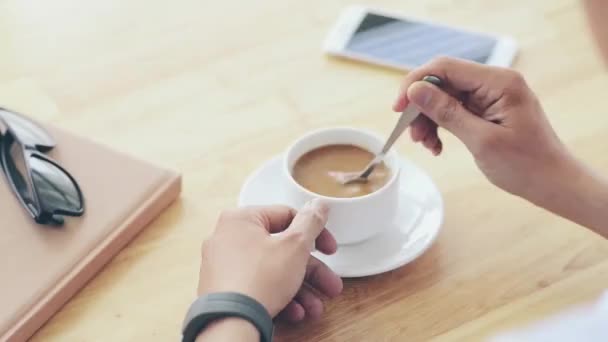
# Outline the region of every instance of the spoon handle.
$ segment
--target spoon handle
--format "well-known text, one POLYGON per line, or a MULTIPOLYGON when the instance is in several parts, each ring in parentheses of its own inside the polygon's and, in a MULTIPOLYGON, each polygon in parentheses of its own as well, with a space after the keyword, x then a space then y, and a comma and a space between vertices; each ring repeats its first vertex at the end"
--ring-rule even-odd
MULTIPOLYGON (((409 104, 404 110, 400 116, 397 123, 386 142, 383 148, 366 167, 362 173, 358 175, 356 173, 349 179, 342 182, 345 184, 360 181, 365 181, 373 171, 376 166, 383 160, 385 155, 400 136, 415 119, 420 113, 415 106, 409 104)), ((442 85, 441 79, 432 75, 423 77, 423 81, 429 82, 439 87, 442 85)))
POLYGON ((392 146, 400 136, 419 114, 418 109, 412 105, 408 105, 406 109, 401 114, 398 121, 386 142, 380 154, 378 154, 383 156, 389 151, 392 146))
MULTIPOLYGON (((389 151, 392 146, 400 136, 405 130, 416 118, 420 113, 415 106, 410 104, 405 108, 391 134, 387 140, 379 156, 383 156, 389 151)), ((441 81, 438 77, 434 76, 425 76, 422 80, 427 82, 432 83, 437 86, 441 86, 441 81)))
POLYGON ((416 107, 412 105, 408 105, 406 109, 402 113, 397 123, 386 142, 381 152, 376 155, 370 163, 366 167, 363 173, 362 172, 357 178, 365 179, 371 174, 374 169, 384 158, 386 154, 390 149, 403 132, 419 114, 419 112, 416 107))

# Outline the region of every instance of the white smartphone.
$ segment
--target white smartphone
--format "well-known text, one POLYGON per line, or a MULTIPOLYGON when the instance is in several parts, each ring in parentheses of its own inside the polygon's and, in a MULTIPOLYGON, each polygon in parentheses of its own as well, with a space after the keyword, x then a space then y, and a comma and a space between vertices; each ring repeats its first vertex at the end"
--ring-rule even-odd
POLYGON ((324 51, 331 55, 371 63, 402 70, 409 70, 419 66, 438 56, 450 56, 474 61, 490 65, 507 67, 511 65, 517 53, 517 46, 515 40, 509 37, 475 32, 463 29, 389 13, 382 10, 359 6, 353 6, 347 8, 340 16, 328 35, 324 44, 324 51))

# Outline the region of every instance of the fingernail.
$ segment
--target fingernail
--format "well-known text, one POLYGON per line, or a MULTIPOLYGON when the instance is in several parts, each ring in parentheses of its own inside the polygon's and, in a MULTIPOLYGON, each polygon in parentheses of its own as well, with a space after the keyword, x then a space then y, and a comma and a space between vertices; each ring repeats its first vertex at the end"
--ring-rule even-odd
POLYGON ((424 108, 431 102, 433 94, 433 90, 430 85, 426 84, 423 82, 417 82, 412 85, 409 92, 409 99, 418 106, 424 108))
POLYGON ((324 217, 326 217, 328 213, 329 209, 328 205, 322 200, 318 198, 315 198, 308 202, 308 204, 311 209, 324 217))

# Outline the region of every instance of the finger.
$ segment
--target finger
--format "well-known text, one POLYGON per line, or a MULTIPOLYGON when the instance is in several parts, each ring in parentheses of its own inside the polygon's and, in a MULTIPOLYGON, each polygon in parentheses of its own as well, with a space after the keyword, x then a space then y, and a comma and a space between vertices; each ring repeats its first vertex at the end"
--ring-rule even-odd
MULTIPOLYGON (((400 88, 396 99, 392 106, 392 108, 394 112, 402 112, 407 106, 409 102, 406 95, 407 88, 403 88, 403 85, 400 88)), ((407 86, 413 82, 409 82, 407 86)), ((404 82, 401 84, 407 84, 404 82)))
POLYGON ((421 80, 428 75, 433 75, 438 77, 442 80, 445 88, 451 91, 458 92, 469 92, 477 90, 485 84, 492 84, 496 74, 496 70, 502 68, 493 67, 465 60, 453 58, 441 57, 434 60, 408 73, 401 84, 399 93, 393 107, 394 111, 402 111, 409 102, 407 92, 409 88, 413 83, 421 80))
POLYGON ((302 286, 296 295, 295 298, 303 307, 305 311, 305 317, 313 319, 318 319, 321 315, 323 311, 323 304, 321 300, 315 293, 305 286, 302 286))
POLYGON ((436 125, 434 122, 427 117, 423 115, 418 115, 418 117, 411 123, 410 128, 410 134, 413 142, 418 142, 423 141, 427 135, 436 125))
POLYGON ((327 297, 333 298, 339 295, 343 289, 343 282, 341 278, 332 271, 329 267, 319 260, 311 256, 307 265, 305 277, 305 282, 327 297))
POLYGON ((300 303, 295 300, 293 300, 278 314, 277 318, 284 321, 296 323, 302 321, 306 316, 304 307, 300 303))
POLYGON ((325 228, 325 225, 328 219, 329 209, 327 205, 319 199, 313 199, 305 204, 297 213, 286 232, 288 234, 301 234, 304 239, 303 242, 310 246, 314 243, 317 238, 325 228))
POLYGON ((337 243, 335 239, 331 233, 325 228, 319 235, 316 240, 315 244, 315 248, 319 251, 327 255, 334 254, 337 250, 337 243))
POLYGON ((442 149, 442 144, 440 138, 438 137, 437 126, 434 122, 424 115, 420 115, 417 119, 420 118, 424 118, 424 121, 422 120, 415 122, 415 125, 410 128, 410 134, 414 142, 418 142, 422 141, 424 146, 431 151, 434 155, 438 155, 442 149))
POLYGON ((439 142, 439 139, 437 135, 435 134, 428 134, 425 138, 423 142, 423 144, 426 148, 432 152, 433 152, 435 148, 439 142))
POLYGON ((436 146, 432 148, 432 151, 433 155, 437 156, 440 155, 443 149, 443 144, 441 140, 441 139, 438 138, 436 146))
POLYGON ((407 95, 410 100, 415 105, 427 116, 437 124, 447 129, 468 145, 473 142, 480 133, 489 128, 489 123, 475 115, 463 107, 461 103, 455 98, 449 95, 434 85, 423 81, 413 83, 407 91, 407 95))
POLYGON ((246 208, 252 216, 256 218, 259 222, 259 224, 266 228, 271 233, 277 233, 286 229, 291 223, 296 214, 295 209, 287 206, 275 205, 273 206, 254 206, 246 208))
POLYGON ((422 115, 420 116, 426 118, 427 122, 428 122, 427 127, 426 133, 424 137, 422 137, 421 142, 422 140, 424 146, 432 151, 434 146, 436 146, 439 142, 438 131, 438 127, 436 123, 435 123, 426 116, 422 115))
POLYGON ((443 145, 438 133, 438 125, 434 124, 431 135, 432 135, 434 143, 434 146, 430 148, 431 151, 436 157, 442 150, 443 145))

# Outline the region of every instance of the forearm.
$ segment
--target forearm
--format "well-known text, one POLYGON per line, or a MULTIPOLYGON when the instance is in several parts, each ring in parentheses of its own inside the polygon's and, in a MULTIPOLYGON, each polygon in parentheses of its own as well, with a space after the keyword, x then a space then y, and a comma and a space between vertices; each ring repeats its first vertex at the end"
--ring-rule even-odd
POLYGON ((197 338, 196 342, 234 341, 237 342, 260 342, 260 335, 256 327, 249 322, 243 319, 230 317, 216 321, 205 328, 197 338))
POLYGON ((608 239, 608 180, 602 175, 598 174, 579 161, 570 156, 559 171, 547 176, 542 185, 545 190, 537 192, 538 196, 532 195, 529 199, 534 203, 554 213, 590 229, 608 239))

